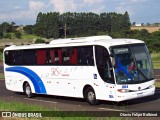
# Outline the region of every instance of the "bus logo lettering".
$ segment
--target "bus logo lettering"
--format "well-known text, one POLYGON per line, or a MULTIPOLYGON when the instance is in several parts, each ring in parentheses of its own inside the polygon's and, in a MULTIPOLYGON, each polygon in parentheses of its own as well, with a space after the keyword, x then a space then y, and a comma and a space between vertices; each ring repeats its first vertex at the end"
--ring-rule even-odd
POLYGON ((56 68, 51 68, 51 71, 52 75, 57 76, 59 76, 61 72, 61 69, 60 71, 58 67, 56 68))

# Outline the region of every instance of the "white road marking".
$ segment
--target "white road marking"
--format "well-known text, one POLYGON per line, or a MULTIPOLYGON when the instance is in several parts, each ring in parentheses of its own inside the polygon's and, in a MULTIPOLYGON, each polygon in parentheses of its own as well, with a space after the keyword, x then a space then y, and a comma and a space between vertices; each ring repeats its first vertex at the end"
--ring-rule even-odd
POLYGON ((154 75, 156 76, 160 76, 160 75, 154 75))
POLYGON ((98 108, 98 109, 111 111, 124 111, 122 110, 112 109, 108 108, 98 108))
POLYGON ((51 101, 41 100, 33 99, 27 98, 23 98, 25 99, 33 101, 45 102, 50 103, 54 103, 55 104, 59 102, 56 102, 51 101))

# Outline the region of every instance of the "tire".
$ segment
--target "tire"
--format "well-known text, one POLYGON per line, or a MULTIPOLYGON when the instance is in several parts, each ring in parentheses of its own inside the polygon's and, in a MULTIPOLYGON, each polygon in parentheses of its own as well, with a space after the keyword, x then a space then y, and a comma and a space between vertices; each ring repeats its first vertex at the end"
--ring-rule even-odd
POLYGON ((33 92, 32 94, 31 88, 28 82, 26 83, 25 83, 24 87, 24 91, 25 95, 29 98, 33 97, 33 92))
POLYGON ((96 99, 96 95, 92 87, 90 87, 86 89, 85 92, 85 98, 87 102, 91 105, 97 105, 98 103, 98 101, 96 99))

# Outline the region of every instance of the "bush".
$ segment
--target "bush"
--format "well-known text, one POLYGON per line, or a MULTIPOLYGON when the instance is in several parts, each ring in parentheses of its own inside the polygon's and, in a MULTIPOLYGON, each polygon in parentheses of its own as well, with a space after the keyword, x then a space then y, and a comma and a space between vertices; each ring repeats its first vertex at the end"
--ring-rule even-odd
POLYGON ((16 38, 21 39, 22 35, 22 33, 17 31, 16 33, 15 31, 15 34, 16 38))
POLYGON ((3 33, 3 37, 6 38, 12 39, 12 34, 10 33, 3 33))
POLYGON ((37 38, 35 42, 36 44, 39 43, 45 43, 45 40, 40 38, 37 38))

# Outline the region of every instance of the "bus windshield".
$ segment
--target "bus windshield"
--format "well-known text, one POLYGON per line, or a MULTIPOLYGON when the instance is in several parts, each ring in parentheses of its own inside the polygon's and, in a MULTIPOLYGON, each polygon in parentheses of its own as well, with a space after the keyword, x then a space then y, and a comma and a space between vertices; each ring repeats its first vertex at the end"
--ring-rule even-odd
POLYGON ((136 44, 132 45, 126 45, 114 47, 111 48, 111 51, 113 55, 113 59, 115 60, 115 64, 114 66, 115 70, 116 82, 118 84, 136 84, 148 81, 153 79, 154 77, 153 69, 151 60, 147 47, 144 45, 146 44, 136 44))

